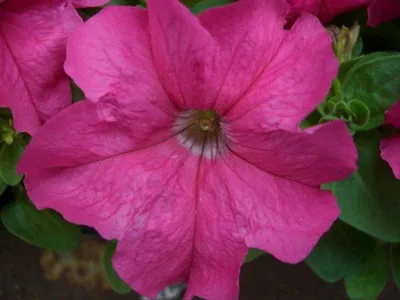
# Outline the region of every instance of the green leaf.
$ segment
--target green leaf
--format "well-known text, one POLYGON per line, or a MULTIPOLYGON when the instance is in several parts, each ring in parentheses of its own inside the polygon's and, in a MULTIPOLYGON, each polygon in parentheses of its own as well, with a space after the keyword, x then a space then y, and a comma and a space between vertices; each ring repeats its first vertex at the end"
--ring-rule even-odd
POLYGON ((353 48, 352 51, 352 58, 356 58, 360 56, 362 54, 363 48, 363 43, 361 38, 359 37, 356 42, 356 43, 353 48))
MULTIPOLYGON (((365 57, 362 56, 360 57, 354 58, 350 60, 344 62, 340 64, 338 79, 339 77, 339 87, 340 85, 340 82, 343 82, 347 75, 350 70, 365 57)), ((340 87, 340 91, 341 91, 341 87, 340 87)))
POLYGON ((366 255, 374 250, 375 245, 375 241, 369 236, 340 221, 336 221, 332 227, 320 240, 306 260, 306 262, 315 273, 324 280, 328 282, 334 282, 340 280, 352 270, 362 265, 362 260, 366 255))
POLYGON ((245 258, 244 264, 254 260, 255 259, 265 254, 266 253, 261 250, 257 249, 249 249, 249 250, 245 258))
POLYGON ((348 108, 352 114, 353 116, 352 120, 355 126, 355 129, 366 124, 369 120, 370 116, 370 112, 368 108, 363 102, 357 100, 353 100, 348 103, 348 108))
POLYGON ((78 12, 79 14, 82 18, 85 21, 89 19, 100 12, 102 9, 102 7, 85 7, 87 8, 82 8, 78 9, 78 12))
POLYGON ((355 135, 355 140, 358 150, 359 155, 358 164, 358 170, 345 180, 332 183, 328 186, 335 194, 342 212, 340 218, 347 223, 379 239, 390 242, 400 242, 400 196, 400 181, 395 178, 388 164, 380 158, 379 144, 381 137, 377 130, 366 132, 360 132, 355 135))
POLYGON ((24 147, 20 139, 16 139, 12 144, 4 144, 0 152, 0 175, 4 182, 12 186, 17 185, 21 181, 22 177, 18 175, 16 170, 17 164, 24 150, 24 147))
POLYGON ((115 240, 108 242, 104 254, 104 258, 103 262, 105 274, 109 284, 115 291, 121 294, 125 294, 131 291, 131 289, 129 285, 122 281, 114 269, 112 263, 112 257, 116 249, 117 243, 115 240))
POLYGON ((85 97, 83 92, 72 80, 71 83, 71 91, 72 89, 73 103, 78 102, 85 99, 85 97))
POLYGON ((145 1, 133 0, 112 0, 105 5, 105 6, 116 5, 128 5, 133 6, 138 4, 139 3, 145 3, 145 1))
POLYGON ((59 215, 53 211, 48 209, 39 211, 33 205, 27 198, 24 192, 20 192, 16 201, 12 202, 1 210, 0 215, 2 221, 7 230, 22 239, 36 246, 44 248, 50 248, 59 251, 67 251, 76 247, 79 243, 80 229, 78 226, 68 223, 59 215))
POLYGON ((352 114, 351 114, 347 105, 345 102, 338 102, 340 103, 336 103, 333 108, 333 115, 338 117, 347 122, 352 122, 352 114))
POLYGON ((318 110, 315 110, 305 118, 301 123, 301 128, 305 128, 313 126, 318 124, 319 121, 321 117, 321 115, 318 110))
POLYGON ((400 288, 400 244, 393 244, 391 248, 391 260, 393 275, 395 281, 398 288, 399 290, 400 288))
POLYGON ((344 78, 341 78, 342 88, 346 100, 356 99, 363 102, 368 108, 370 112, 370 118, 366 124, 358 129, 367 130, 378 127, 383 124, 385 111, 393 104, 397 101, 400 94, 400 53, 375 53, 363 57, 349 70, 344 78))
POLYGON ((388 264, 385 251, 381 246, 377 245, 374 252, 367 257, 365 259, 360 269, 348 275, 344 278, 345 288, 350 299, 359 300, 376 299, 383 289, 386 284, 388 277, 388 264))
POLYGON ((137 4, 136 5, 143 8, 146 8, 147 6, 146 0, 137 0, 137 4))
POLYGON ((190 6, 190 10, 191 10, 193 14, 198 14, 207 9, 218 6, 225 5, 232 2, 234 0, 204 0, 200 2, 195 4, 192 6, 190 6))
POLYGON ((321 114, 321 115, 328 116, 332 115, 333 114, 335 110, 335 106, 343 100, 341 96, 339 95, 335 95, 337 96, 333 96, 327 99, 322 103, 318 109, 321 114))

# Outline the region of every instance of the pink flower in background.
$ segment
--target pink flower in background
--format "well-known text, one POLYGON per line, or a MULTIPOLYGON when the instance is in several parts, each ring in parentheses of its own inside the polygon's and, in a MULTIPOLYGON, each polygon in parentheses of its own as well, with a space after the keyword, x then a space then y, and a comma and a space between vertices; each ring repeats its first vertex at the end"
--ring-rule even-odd
POLYGON ((356 150, 344 123, 340 121, 328 123, 306 130, 299 130, 299 123, 323 101, 338 70, 338 63, 332 51, 330 38, 316 18, 306 14, 299 18, 289 31, 284 29, 287 6, 284 0, 245 0, 207 11, 195 17, 177 0, 148 0, 148 10, 131 7, 109 7, 90 19, 72 35, 68 42, 66 71, 83 90, 89 99, 70 106, 47 123, 31 141, 18 167, 26 176, 25 185, 31 198, 38 208, 52 208, 58 210, 69 221, 94 227, 104 238, 119 240, 113 263, 120 276, 141 294, 154 298, 166 285, 187 282, 186 300, 196 295, 208 299, 229 300, 238 298, 238 279, 241 265, 249 247, 263 249, 284 262, 297 263, 305 258, 324 232, 328 230, 340 213, 334 197, 329 191, 320 190, 320 184, 345 178, 355 170, 356 150))
POLYGON ((82 20, 71 5, 67 1, 55 0, 7 0, 0 3, 0 55, 1 59, 0 66, 2 72, 0 76, 0 107, 10 107, 14 117, 14 125, 17 131, 34 134, 43 123, 72 102, 69 81, 63 69, 63 64, 65 60, 66 42, 70 33, 82 24, 82 20))
POLYGON ((101 6, 111 1, 109 0, 72 0, 73 5, 77 8, 84 7, 92 7, 101 6))
POLYGON ((321 22, 325 23, 329 22, 336 16, 346 12, 366 6, 371 0, 287 0, 295 9, 295 11, 305 11, 310 13, 318 17, 321 22))
MULTIPOLYGON (((390 164, 391 167, 396 178, 400 179, 400 135, 398 135, 381 141, 381 157, 390 164)), ((400 100, 390 108, 386 115, 386 123, 390 124, 396 128, 400 128, 400 100)))
POLYGON ((381 23, 390 21, 400 16, 400 0, 372 0, 371 4, 368 7, 368 26, 375 27, 381 23))

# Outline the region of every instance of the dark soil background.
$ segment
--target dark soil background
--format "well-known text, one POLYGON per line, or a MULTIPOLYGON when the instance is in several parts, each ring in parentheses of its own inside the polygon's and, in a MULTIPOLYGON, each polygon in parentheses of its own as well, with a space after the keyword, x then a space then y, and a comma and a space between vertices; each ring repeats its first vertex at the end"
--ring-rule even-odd
MULTIPOLYGON (((62 276, 57 280, 50 281, 45 278, 45 272, 40 262, 43 257, 43 250, 30 245, 8 233, 5 229, 0 227, 0 300, 129 300, 138 300, 139 296, 132 292, 125 295, 119 295, 110 290, 105 290, 100 286, 89 288, 71 282, 66 276, 62 276)), ((270 256, 265 255, 243 266, 240 282, 241 289, 240 300, 272 300, 276 299, 283 300, 323 300, 346 299, 342 281, 335 284, 327 284, 314 275, 305 264, 293 265, 282 264, 270 256)), ((400 293, 391 280, 379 300, 393 300, 400 299, 400 293)))

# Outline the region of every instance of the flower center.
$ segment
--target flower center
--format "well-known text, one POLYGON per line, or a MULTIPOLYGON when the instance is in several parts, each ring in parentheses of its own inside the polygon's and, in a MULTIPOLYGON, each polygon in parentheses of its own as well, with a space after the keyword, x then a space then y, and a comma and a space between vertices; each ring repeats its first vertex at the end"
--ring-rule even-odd
POLYGON ((224 137, 221 130, 220 118, 218 114, 211 110, 202 111, 188 110, 180 113, 175 124, 175 132, 180 143, 182 145, 190 149, 193 153, 210 158, 214 158, 218 155, 222 154, 225 147, 224 137))

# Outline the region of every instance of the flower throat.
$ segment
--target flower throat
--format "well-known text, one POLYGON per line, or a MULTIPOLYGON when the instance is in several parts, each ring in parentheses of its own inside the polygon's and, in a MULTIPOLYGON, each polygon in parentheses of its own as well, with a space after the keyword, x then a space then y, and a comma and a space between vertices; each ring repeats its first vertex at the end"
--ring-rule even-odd
POLYGON ((225 143, 221 129, 221 118, 217 113, 211 110, 197 111, 191 110, 180 113, 175 123, 176 133, 180 143, 197 155, 213 158, 223 153, 225 143))

